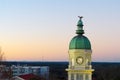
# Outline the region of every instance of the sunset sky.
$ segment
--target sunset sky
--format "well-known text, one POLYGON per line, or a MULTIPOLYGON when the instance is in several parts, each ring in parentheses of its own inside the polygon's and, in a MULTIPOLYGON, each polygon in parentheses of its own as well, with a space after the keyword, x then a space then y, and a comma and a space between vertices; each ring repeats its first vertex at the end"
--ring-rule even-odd
POLYGON ((88 37, 91 42, 93 51, 92 56, 93 61, 106 62, 120 62, 120 0, 0 0, 0 45, 5 54, 4 56, 7 61, 11 60, 14 61, 68 61, 68 53, 69 43, 72 38, 76 35, 75 33, 77 21, 80 19, 76 16, 84 16, 83 20, 85 33, 84 35, 88 37))

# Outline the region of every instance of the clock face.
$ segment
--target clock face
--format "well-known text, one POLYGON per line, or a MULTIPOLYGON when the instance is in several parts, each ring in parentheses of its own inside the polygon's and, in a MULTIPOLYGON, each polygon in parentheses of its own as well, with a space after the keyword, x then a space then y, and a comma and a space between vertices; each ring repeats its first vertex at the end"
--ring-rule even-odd
POLYGON ((83 62, 83 58, 81 57, 77 57, 76 61, 78 64, 82 64, 83 62))

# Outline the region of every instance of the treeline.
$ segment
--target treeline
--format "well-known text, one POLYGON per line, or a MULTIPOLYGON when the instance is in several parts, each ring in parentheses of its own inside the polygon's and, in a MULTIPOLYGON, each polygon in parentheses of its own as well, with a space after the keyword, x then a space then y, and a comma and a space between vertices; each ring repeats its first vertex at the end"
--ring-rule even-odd
POLYGON ((93 63, 93 67, 95 70, 93 74, 93 78, 94 76, 96 79, 97 80, 120 80, 120 63, 93 63))
MULTIPOLYGON (((68 62, 6 62, 4 63, 8 66, 13 65, 21 65, 36 66, 49 66, 50 68, 50 76, 49 74, 50 80, 67 80, 67 72, 65 70, 68 66, 68 62)), ((98 62, 93 62, 92 65, 95 70, 93 73, 93 78, 94 76, 95 80, 120 80, 120 63, 106 63, 100 62, 102 63, 98 62)))

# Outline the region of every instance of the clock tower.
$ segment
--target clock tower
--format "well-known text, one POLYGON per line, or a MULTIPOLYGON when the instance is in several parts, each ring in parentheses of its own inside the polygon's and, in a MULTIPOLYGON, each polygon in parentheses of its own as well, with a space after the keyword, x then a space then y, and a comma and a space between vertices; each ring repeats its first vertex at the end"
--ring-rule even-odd
POLYGON ((79 20, 77 24, 77 28, 76 33, 77 35, 71 39, 73 40, 70 41, 69 48, 69 52, 68 50, 69 56, 69 62, 68 69, 65 70, 68 71, 68 80, 92 80, 92 73, 94 70, 92 68, 91 61, 91 57, 92 51, 90 42, 88 38, 83 35, 84 33, 83 27, 82 16, 79 16, 80 19, 79 20))

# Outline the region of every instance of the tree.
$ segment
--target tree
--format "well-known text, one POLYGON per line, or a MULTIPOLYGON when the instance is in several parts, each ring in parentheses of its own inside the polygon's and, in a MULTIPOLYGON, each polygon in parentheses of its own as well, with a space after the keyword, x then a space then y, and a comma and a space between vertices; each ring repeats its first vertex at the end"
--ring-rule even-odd
POLYGON ((4 64, 5 62, 4 52, 2 50, 0 46, 0 80, 2 79, 2 80, 6 79, 10 79, 12 76, 12 71, 10 67, 8 67, 4 64))
POLYGON ((1 66, 4 60, 4 53, 1 48, 0 46, 0 64, 1 66))

